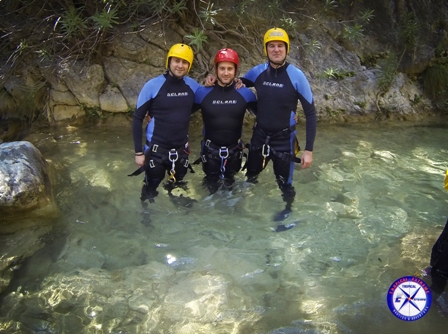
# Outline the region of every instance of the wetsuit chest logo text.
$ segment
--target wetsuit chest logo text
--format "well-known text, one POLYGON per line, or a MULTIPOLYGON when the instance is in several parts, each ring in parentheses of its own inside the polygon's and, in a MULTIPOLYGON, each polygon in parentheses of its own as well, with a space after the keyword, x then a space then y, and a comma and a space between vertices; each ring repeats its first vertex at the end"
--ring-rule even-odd
POLYGON ((227 104, 237 104, 237 100, 214 100, 213 99, 212 104, 216 105, 217 104, 223 105, 222 104, 226 105, 225 104, 229 105, 227 104))
POLYGON ((284 84, 280 83, 276 83, 264 81, 263 84, 265 86, 280 88, 283 88, 284 86, 284 84))
POLYGON ((181 97, 188 96, 188 92, 180 92, 176 93, 167 93, 167 97, 181 97))

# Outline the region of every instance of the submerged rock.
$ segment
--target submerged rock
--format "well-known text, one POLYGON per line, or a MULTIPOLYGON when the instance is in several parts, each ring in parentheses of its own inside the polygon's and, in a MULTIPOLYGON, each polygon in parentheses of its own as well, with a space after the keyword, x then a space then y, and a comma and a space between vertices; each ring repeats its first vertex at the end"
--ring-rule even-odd
POLYGON ((29 142, 25 141, 19 141, 6 143, 0 145, 0 213, 3 218, 14 217, 14 219, 20 218, 25 216, 29 217, 31 212, 38 213, 37 210, 44 210, 39 212, 40 215, 53 215, 57 212, 53 194, 48 164, 42 156, 39 150, 29 142))

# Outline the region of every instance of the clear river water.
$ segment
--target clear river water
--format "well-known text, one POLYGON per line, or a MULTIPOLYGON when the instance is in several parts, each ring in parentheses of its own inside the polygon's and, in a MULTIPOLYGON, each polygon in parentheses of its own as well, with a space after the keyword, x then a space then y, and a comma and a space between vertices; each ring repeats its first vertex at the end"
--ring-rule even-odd
MULTIPOLYGON (((264 333, 268 334, 321 333, 446 333, 448 326, 446 310, 446 292, 440 297, 435 296, 429 312, 419 320, 408 322, 396 318, 388 308, 386 297, 391 283, 403 276, 421 276, 422 269, 429 265, 430 250, 448 217, 448 194, 443 188, 444 173, 448 166, 448 124, 380 123, 318 126, 313 166, 306 170, 296 169, 293 182, 297 192, 292 213, 282 224, 296 224, 290 229, 278 233, 272 216, 284 206, 274 178, 271 164, 261 173, 258 185, 247 184, 241 172, 232 190, 221 190, 210 196, 202 184, 203 173, 199 165, 194 166, 195 173, 187 173, 188 188, 176 192, 171 198, 161 186, 155 203, 145 212, 139 199, 143 176, 127 177, 136 168, 130 127, 88 127, 46 128, 28 138, 55 167, 57 184, 55 195, 60 214, 43 240, 43 247, 29 258, 16 272, 9 289, 0 296, 0 333, 264 333)), ((199 124, 191 124, 191 161, 198 157, 200 138, 199 124)), ((299 126, 298 141, 304 140, 299 126)))

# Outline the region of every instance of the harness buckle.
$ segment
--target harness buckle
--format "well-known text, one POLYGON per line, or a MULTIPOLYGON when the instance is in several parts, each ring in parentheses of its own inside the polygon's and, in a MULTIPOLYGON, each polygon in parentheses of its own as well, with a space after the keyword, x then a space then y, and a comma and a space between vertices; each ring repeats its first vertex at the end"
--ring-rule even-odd
POLYGON ((204 144, 206 147, 210 147, 211 141, 208 139, 207 139, 204 144))
POLYGON ((178 153, 175 149, 171 149, 168 153, 168 157, 170 162, 176 162, 178 159, 178 153))
POLYGON ((153 152, 157 152, 158 148, 158 144, 153 144, 151 150, 153 152))
POLYGON ((154 161, 152 158, 149 162, 149 166, 150 168, 154 168, 155 166, 154 161))
POLYGON ((219 157, 223 159, 227 159, 229 156, 229 152, 228 148, 224 146, 219 149, 219 157))

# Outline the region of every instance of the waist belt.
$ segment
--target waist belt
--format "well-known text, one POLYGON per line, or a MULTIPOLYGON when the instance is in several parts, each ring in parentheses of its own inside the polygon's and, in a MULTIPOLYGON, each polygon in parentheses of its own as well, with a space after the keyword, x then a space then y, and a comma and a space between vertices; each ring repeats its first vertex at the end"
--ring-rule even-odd
POLYGON ((215 144, 208 139, 204 141, 204 146, 205 146, 212 149, 213 150, 219 151, 220 150, 226 149, 230 152, 231 150, 232 152, 237 149, 241 149, 244 148, 239 146, 240 142, 239 142, 236 144, 228 146, 220 146, 215 144))
POLYGON ((172 155, 174 153, 172 152, 177 152, 177 154, 179 154, 183 152, 187 154, 187 156, 190 152, 185 150, 188 148, 188 143, 187 143, 176 149, 172 148, 173 149, 167 149, 157 144, 153 144, 149 142, 146 142, 149 151, 152 152, 156 153, 160 153, 163 155, 170 155, 170 151, 172 155))
POLYGON ((220 146, 215 144, 208 139, 204 140, 204 146, 208 148, 209 150, 208 154, 202 154, 200 158, 193 162, 193 164, 199 164, 201 161, 205 163, 207 161, 207 157, 210 159, 214 158, 219 159, 226 159, 231 156, 235 156, 242 155, 242 151, 244 148, 244 144, 240 141, 236 144, 229 146, 220 146))
POLYGON ((257 125, 255 125, 254 129, 255 131, 259 131, 264 137, 271 138, 283 137, 283 136, 287 137, 288 136, 293 132, 295 131, 295 125, 288 128, 283 129, 275 133, 271 134, 270 133, 265 131, 260 127, 257 125))
POLYGON ((279 152, 273 149, 274 148, 269 148, 272 154, 277 157, 281 159, 281 160, 294 162, 297 163, 301 163, 301 159, 293 154, 286 152, 279 152))
MULTIPOLYGON (((271 138, 286 137, 290 135, 291 133, 295 131, 295 125, 284 129, 271 135, 267 134, 264 130, 259 127, 255 126, 254 131, 259 131, 265 138, 265 143, 261 147, 261 153, 263 157, 262 167, 263 169, 266 163, 266 158, 271 154, 278 158, 285 161, 289 161, 297 163, 301 163, 301 159, 297 157, 293 154, 286 152, 279 152, 272 148, 269 144, 271 138)), ((257 151, 260 147, 255 148, 257 151)))
MULTIPOLYGON (((162 147, 157 144, 152 144, 147 142, 148 147, 149 147, 148 151, 161 154, 163 158, 159 159, 161 163, 167 158, 172 163, 171 172, 174 173, 174 167, 175 163, 178 159, 181 153, 190 154, 189 150, 188 143, 176 149, 167 149, 162 147)), ((146 162, 145 164, 132 173, 127 176, 135 176, 141 174, 146 168, 146 162)), ((192 173, 194 173, 193 169, 187 159, 188 166, 184 166, 189 168, 192 173)), ((149 162, 149 166, 154 168, 154 163, 152 159, 149 162)))

